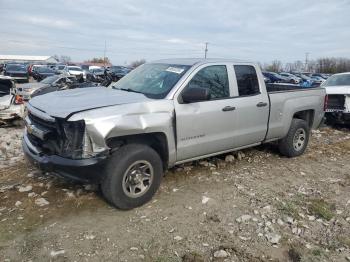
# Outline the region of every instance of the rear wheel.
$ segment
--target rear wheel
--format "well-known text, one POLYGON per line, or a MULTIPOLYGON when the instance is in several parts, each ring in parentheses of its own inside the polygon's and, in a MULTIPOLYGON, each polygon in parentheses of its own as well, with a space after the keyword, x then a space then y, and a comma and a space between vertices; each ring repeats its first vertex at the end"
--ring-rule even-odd
POLYGON ((106 174, 101 186, 103 194, 108 201, 117 208, 124 209, 131 209, 142 205, 148 202, 156 192, 160 185, 163 174, 163 170, 161 158, 155 150, 148 146, 139 144, 130 144, 124 146, 114 153, 106 167, 106 174))
POLYGON ((299 156, 303 154, 307 146, 309 139, 309 129, 308 125, 306 121, 301 119, 293 119, 289 130, 287 134, 284 138, 280 140, 278 144, 280 153, 288 157, 292 157, 299 156))

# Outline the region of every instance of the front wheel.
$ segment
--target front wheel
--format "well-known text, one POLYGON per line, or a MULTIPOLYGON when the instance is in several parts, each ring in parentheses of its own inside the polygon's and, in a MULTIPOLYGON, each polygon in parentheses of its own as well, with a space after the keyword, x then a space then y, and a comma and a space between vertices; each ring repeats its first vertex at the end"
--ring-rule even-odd
POLYGON ((280 140, 278 144, 280 153, 285 156, 290 157, 294 157, 302 155, 306 149, 309 139, 309 129, 308 125, 306 121, 301 119, 293 119, 289 130, 287 134, 284 138, 280 140))
POLYGON ((151 200, 151 199, 158 189, 163 175, 163 170, 161 158, 155 150, 147 145, 135 144, 130 144, 122 147, 113 154, 106 167, 105 172, 105 177, 101 185, 103 194, 108 201, 113 205, 118 208, 126 210, 140 206, 151 200))

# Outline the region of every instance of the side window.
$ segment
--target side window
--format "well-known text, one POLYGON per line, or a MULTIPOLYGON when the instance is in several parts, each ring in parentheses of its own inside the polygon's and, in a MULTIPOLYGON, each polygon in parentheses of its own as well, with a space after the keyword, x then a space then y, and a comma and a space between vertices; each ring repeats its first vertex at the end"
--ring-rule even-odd
POLYGON ((260 93, 258 80, 255 68, 253 66, 245 65, 235 65, 234 68, 237 80, 237 81, 239 96, 244 96, 255 95, 260 93))
POLYGON ((191 88, 192 87, 197 87, 206 88, 210 90, 211 100, 216 99, 225 98, 230 96, 229 89, 229 84, 227 71, 226 66, 222 65, 216 65, 210 66, 204 68, 197 72, 197 73, 190 81, 187 87, 191 88))

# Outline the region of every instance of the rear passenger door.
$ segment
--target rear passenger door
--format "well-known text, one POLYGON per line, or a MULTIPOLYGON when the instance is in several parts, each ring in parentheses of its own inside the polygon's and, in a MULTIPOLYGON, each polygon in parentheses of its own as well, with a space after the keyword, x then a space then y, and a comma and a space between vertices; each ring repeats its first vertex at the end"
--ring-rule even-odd
POLYGON ((269 115, 269 102, 266 90, 262 90, 261 87, 264 83, 260 82, 257 73, 257 69, 252 65, 233 65, 233 73, 235 76, 236 81, 234 81, 236 93, 235 95, 234 102, 236 116, 235 123, 234 147, 239 147, 263 141, 266 135, 269 115))

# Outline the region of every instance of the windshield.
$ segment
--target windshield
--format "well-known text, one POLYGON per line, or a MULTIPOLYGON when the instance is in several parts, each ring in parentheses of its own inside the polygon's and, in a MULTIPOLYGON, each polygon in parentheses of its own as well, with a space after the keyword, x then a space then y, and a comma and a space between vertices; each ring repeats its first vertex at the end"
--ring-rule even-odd
POLYGON ((345 85, 350 86, 350 74, 343 74, 339 75, 334 75, 328 78, 328 80, 322 85, 325 86, 343 86, 345 85))
POLYGON ((66 69, 65 68, 65 66, 63 65, 56 67, 60 70, 66 69))
POLYGON ((53 83, 61 77, 54 75, 56 76, 51 76, 46 78, 41 81, 40 82, 44 84, 51 84, 53 83))
POLYGON ((11 71, 26 71, 26 69, 24 65, 7 65, 6 70, 11 71))
POLYGON ((145 95, 150 98, 161 99, 165 97, 170 91, 178 81, 185 73, 191 66, 180 65, 162 64, 145 64, 140 66, 128 74, 120 80, 115 84, 113 85, 112 89, 120 89, 128 91, 141 93, 145 95))

